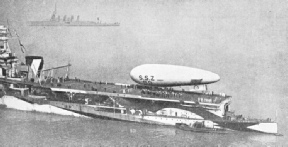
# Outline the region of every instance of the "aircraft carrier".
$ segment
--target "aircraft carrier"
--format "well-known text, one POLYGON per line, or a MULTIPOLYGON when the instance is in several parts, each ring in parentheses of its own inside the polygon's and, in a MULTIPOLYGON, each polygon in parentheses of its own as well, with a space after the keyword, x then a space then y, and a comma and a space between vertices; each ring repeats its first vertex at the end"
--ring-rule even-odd
POLYGON ((44 61, 43 57, 37 56, 25 56, 26 64, 20 63, 11 51, 8 44, 8 30, 5 26, 1 26, 1 39, 1 52, 0 59, 1 63, 0 82, 0 92, 1 96, 0 103, 3 107, 26 111, 35 111, 45 113, 50 113, 80 117, 99 118, 142 123, 174 126, 178 124, 184 124, 188 126, 193 126, 193 124, 200 123, 206 128, 225 129, 231 131, 251 131, 278 135, 277 123, 269 119, 249 119, 228 110, 231 103, 232 97, 223 93, 219 94, 207 91, 207 84, 219 81, 220 76, 211 72, 193 68, 171 65, 156 65, 152 64, 142 65, 135 68, 130 72, 130 76, 137 83, 133 84, 111 83, 104 81, 88 81, 75 78, 71 78, 69 74, 70 64, 64 66, 47 69, 43 69, 44 61), (177 89, 172 86, 185 85, 190 85, 196 87, 193 92, 182 89, 177 89), (54 70, 67 70, 67 73, 61 77, 56 77, 52 74, 54 70), (193 79, 186 79, 185 75, 174 76, 174 74, 183 73, 182 71, 191 72, 193 79), (166 74, 160 71, 166 71, 170 70, 172 74, 166 74), (164 70, 155 71, 154 68, 160 68, 164 70), (182 77, 174 79, 169 76, 178 77, 182 77), (142 75, 138 75, 140 71, 142 75), (201 91, 201 83, 203 88, 201 91))

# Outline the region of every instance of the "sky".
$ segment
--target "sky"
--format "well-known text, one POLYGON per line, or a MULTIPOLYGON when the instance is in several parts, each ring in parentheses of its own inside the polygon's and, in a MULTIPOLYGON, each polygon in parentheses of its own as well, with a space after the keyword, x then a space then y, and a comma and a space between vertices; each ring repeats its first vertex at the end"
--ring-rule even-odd
POLYGON ((209 85, 209 90, 228 94, 232 96, 232 108, 236 113, 252 117, 265 118, 269 117, 273 119, 283 119, 283 122, 288 122, 287 94, 288 88, 287 45, 287 10, 288 2, 283 0, 263 0, 195 0, 191 1, 181 0, 177 1, 151 0, 125 0, 121 1, 113 0, 104 1, 84 0, 42 0, 37 1, 27 0, 2 0, 0 12, 0 22, 5 25, 9 19, 9 27, 16 30, 27 50, 26 54, 21 53, 17 40, 11 40, 10 45, 21 59, 26 55, 39 55, 44 57, 46 68, 64 65, 68 63, 72 63, 71 76, 94 81, 105 81, 123 83, 134 83, 129 76, 130 70, 139 65, 151 63, 180 65, 199 68, 219 74, 221 78, 219 82, 209 85), (49 20, 54 10, 55 3, 57 7, 57 15, 64 16, 79 15, 81 20, 97 21, 98 16, 102 22, 120 22, 120 27, 36 27, 28 26, 28 21, 49 20))

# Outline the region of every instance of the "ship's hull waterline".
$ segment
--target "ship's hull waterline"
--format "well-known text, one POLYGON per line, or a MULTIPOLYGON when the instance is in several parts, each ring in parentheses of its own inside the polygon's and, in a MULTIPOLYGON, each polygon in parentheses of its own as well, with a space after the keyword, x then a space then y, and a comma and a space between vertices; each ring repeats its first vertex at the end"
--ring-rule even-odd
POLYGON ((175 117, 161 116, 151 115, 127 114, 123 114, 123 111, 119 113, 111 112, 99 111, 98 106, 81 104, 63 102, 57 101, 50 101, 49 104, 42 104, 44 105, 34 103, 34 104, 12 96, 8 96, 4 95, 0 100, 0 106, 23 111, 31 111, 43 113, 62 115, 69 116, 87 118, 100 118, 116 120, 123 121, 143 123, 151 124, 164 125, 168 125, 173 126, 178 123, 193 124, 199 121, 204 121, 207 127, 220 128, 226 128, 232 131, 234 130, 243 131, 252 131, 271 134, 277 134, 277 123, 273 122, 252 123, 248 125, 244 121, 243 123, 229 122, 225 125, 219 124, 210 120, 206 120, 186 118, 175 117))

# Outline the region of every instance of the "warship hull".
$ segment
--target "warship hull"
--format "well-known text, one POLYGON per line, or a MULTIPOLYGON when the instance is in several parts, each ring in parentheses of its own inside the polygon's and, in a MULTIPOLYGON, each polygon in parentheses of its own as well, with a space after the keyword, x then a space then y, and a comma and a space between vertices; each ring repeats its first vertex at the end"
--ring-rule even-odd
MULTIPOLYGON (((227 129, 233 131, 247 131, 264 133, 277 135, 277 122, 253 121, 230 121, 224 120, 202 119, 183 117, 184 116, 179 117, 163 115, 151 114, 136 113, 132 113, 126 108, 113 107, 105 106, 74 103, 59 101, 50 101, 34 103, 26 98, 22 98, 11 96, 4 95, 0 100, 0 106, 23 111, 31 111, 43 113, 48 113, 62 115, 78 117, 89 118, 97 118, 114 120, 132 122, 161 125, 174 126, 178 124, 187 124, 192 125, 197 122, 203 122, 207 128, 223 129, 227 129)), ((196 109, 193 113, 197 113, 196 109)))
POLYGON ((29 24, 29 26, 80 26, 95 27, 99 26, 103 27, 108 26, 106 27, 113 26, 120 26, 120 24, 118 23, 102 23, 98 22, 100 23, 89 21, 75 21, 71 22, 57 21, 32 21, 28 22, 29 24))

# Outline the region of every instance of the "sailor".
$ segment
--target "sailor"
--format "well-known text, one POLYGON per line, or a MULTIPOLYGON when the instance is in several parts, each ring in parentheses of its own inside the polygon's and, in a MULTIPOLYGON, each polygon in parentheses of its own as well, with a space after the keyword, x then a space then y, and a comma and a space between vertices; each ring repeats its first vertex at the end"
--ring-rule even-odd
POLYGON ((158 91, 156 92, 157 96, 160 96, 162 94, 160 93, 162 92, 158 91))
POLYGON ((59 77, 60 84, 61 83, 62 83, 64 79, 63 77, 59 77))
POLYGON ((173 97, 175 97, 175 93, 172 91, 171 93, 173 97))
POLYGON ((88 105, 89 99, 90 98, 85 98, 85 105, 88 105))
POLYGON ((134 109, 131 109, 130 111, 132 115, 136 112, 134 109))
POLYGON ((162 93, 161 92, 162 97, 165 97, 165 91, 161 91, 162 93))
POLYGON ((141 115, 143 114, 141 110, 138 110, 139 114, 139 116, 143 116, 141 115))
POLYGON ((67 75, 66 74, 65 81, 68 81, 69 80, 69 76, 67 75))

